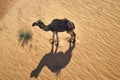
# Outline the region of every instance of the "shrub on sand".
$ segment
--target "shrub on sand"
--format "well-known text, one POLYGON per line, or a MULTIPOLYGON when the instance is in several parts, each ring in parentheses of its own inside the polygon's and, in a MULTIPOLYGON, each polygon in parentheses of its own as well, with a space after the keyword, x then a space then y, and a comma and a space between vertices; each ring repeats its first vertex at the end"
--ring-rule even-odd
POLYGON ((29 40, 33 39, 32 38, 33 33, 30 31, 27 30, 23 31, 25 30, 20 30, 18 35, 19 39, 19 44, 20 42, 22 46, 23 46, 29 42, 29 40))

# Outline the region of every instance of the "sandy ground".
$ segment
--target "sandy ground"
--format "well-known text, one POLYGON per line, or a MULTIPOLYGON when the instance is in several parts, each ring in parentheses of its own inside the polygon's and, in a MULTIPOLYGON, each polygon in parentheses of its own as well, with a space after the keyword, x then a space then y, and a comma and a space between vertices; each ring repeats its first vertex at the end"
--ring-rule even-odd
POLYGON ((0 80, 57 80, 120 80, 120 0, 0 0, 0 80), (70 36, 65 32, 59 33, 60 41, 60 46, 58 47, 57 54, 49 54, 51 50, 51 45, 50 40, 52 36, 52 32, 46 32, 42 30, 37 27, 34 28, 31 26, 33 22, 39 19, 43 20, 45 24, 49 24, 54 18, 67 18, 74 22, 76 28, 75 31, 77 35, 77 41, 75 45, 69 48, 69 44, 66 39, 70 36), (32 41, 29 41, 29 43, 24 45, 24 47, 19 44, 18 32, 22 29, 25 30, 30 30, 33 34, 32 41), (59 72, 57 76, 56 71, 59 72), (37 78, 34 77, 37 76, 37 78))

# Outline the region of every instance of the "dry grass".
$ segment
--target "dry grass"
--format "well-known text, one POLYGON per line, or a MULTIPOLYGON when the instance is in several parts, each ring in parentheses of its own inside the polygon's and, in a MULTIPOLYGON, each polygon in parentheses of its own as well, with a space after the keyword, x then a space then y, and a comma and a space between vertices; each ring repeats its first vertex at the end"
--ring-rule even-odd
POLYGON ((23 29, 19 31, 18 34, 19 39, 19 43, 23 46, 26 44, 28 44, 28 43, 32 38, 33 33, 32 32, 28 30, 23 30, 23 29))

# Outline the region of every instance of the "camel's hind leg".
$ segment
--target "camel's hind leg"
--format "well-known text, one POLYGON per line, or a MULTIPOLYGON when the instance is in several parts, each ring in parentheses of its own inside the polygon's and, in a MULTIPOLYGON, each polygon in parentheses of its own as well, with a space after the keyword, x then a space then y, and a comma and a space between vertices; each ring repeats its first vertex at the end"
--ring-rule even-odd
POLYGON ((70 42, 71 42, 75 43, 76 39, 76 33, 73 31, 70 32, 71 37, 70 42))

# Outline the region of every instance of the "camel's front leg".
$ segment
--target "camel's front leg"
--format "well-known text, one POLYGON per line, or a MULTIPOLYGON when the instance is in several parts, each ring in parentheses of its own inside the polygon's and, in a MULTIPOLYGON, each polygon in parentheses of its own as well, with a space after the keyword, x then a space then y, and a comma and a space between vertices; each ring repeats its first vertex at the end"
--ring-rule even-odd
POLYGON ((60 45, 59 44, 59 39, 58 32, 56 32, 57 43, 56 46, 60 45))
POLYGON ((51 43, 54 44, 55 32, 53 32, 52 39, 51 43))

